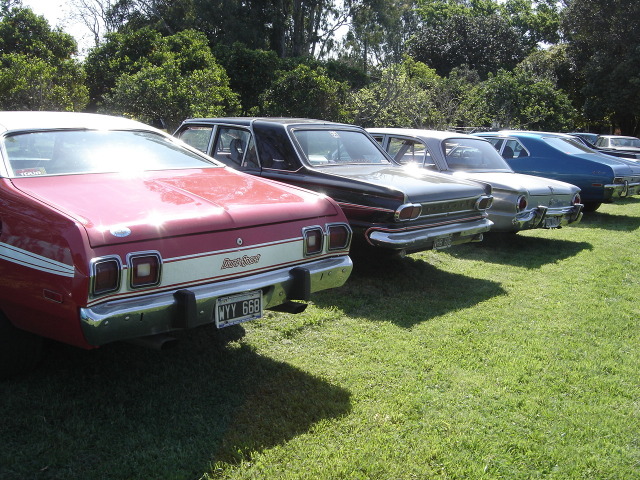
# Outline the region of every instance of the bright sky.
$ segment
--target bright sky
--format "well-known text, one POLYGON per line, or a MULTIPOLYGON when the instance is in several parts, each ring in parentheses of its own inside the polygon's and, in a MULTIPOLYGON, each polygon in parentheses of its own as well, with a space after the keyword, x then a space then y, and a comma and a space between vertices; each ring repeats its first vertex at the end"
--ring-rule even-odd
POLYGON ((67 2, 59 0, 22 0, 22 4, 27 7, 31 8, 33 12, 46 18, 52 28, 59 27, 65 32, 74 36, 79 46, 81 56, 84 49, 91 46, 91 42, 89 32, 82 24, 76 23, 69 19, 71 6, 67 2))

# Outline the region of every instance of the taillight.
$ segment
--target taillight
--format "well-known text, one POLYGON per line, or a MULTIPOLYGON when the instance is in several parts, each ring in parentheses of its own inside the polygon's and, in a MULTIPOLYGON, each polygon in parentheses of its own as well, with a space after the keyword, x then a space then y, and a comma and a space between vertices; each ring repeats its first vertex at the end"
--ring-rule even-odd
POLYGON ((493 202, 493 196, 489 195, 482 195, 484 196, 479 197, 475 205, 476 210, 486 210, 490 208, 493 202))
POLYGON ((138 288, 156 285, 160 283, 161 273, 161 260, 159 254, 155 253, 144 253, 140 254, 134 254, 130 255, 128 260, 129 266, 129 281, 131 288, 138 288))
POLYGON ((581 197, 580 197, 579 193, 576 193, 573 198, 571 202, 572 205, 574 205, 582 203, 581 201, 581 197))
POLYGON ((119 259, 115 258, 105 258, 94 261, 92 268, 92 291, 94 295, 98 295, 108 293, 114 291, 119 290, 120 286, 121 270, 121 265, 119 259))
POLYGON ((516 203, 516 207, 519 212, 523 211, 527 208, 528 204, 528 202, 526 196, 522 195, 520 196, 519 196, 516 203))
POLYGON ((304 242, 304 252, 305 256, 316 255, 322 253, 323 247, 323 237, 324 239, 323 230, 319 227, 306 228, 303 232, 304 242))
POLYGON ((423 207, 419 204, 404 204, 397 209, 395 213, 395 219, 398 221, 402 221, 413 220, 419 217, 423 207))
POLYGON ((327 226, 328 232, 328 251, 348 249, 351 239, 351 229, 348 225, 342 224, 332 224, 327 226))

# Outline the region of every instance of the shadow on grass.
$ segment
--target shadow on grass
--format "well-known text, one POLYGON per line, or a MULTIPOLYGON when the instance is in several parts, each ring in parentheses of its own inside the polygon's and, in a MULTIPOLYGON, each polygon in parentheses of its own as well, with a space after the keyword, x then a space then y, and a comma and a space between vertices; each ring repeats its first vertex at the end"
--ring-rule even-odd
POLYGON ((575 226, 575 228, 594 228, 592 227, 615 231, 633 231, 640 228, 640 218, 622 215, 611 214, 597 211, 593 212, 585 213, 580 223, 575 226))
POLYGON ((233 463, 249 459, 250 452, 272 447, 308 430, 314 423, 346 414, 350 409, 350 397, 348 392, 290 366, 261 356, 240 343, 225 345, 213 329, 201 329, 183 334, 178 347, 160 352, 125 344, 115 344, 93 351, 85 351, 58 344, 50 345, 43 365, 28 377, 0 383, 0 395, 4 420, 0 425, 0 436, 3 446, 0 452, 0 479, 122 478, 141 478, 183 479, 198 478, 216 462, 233 463))
POLYGON ((336 306, 350 316, 366 318, 377 321, 388 321, 405 328, 409 328, 416 324, 453 311, 470 307, 495 296, 506 294, 505 290, 496 282, 445 272, 418 258, 407 257, 402 259, 373 261, 368 262, 356 261, 354 271, 345 285, 340 288, 316 293, 313 299, 317 305, 326 307, 336 306))
POLYGON ((485 235, 483 242, 461 245, 451 249, 447 252, 453 257, 514 266, 530 269, 537 269, 547 264, 551 264, 576 255, 584 250, 591 250, 592 246, 586 242, 581 242, 533 237, 510 233, 490 233, 485 235))

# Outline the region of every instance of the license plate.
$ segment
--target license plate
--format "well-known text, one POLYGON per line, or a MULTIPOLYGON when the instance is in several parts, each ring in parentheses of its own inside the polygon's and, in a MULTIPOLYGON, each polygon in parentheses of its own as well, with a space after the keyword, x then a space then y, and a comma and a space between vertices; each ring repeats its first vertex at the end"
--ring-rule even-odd
POLYGON ((438 237, 434 239, 434 246, 433 248, 437 250, 451 247, 452 243, 452 235, 448 235, 446 236, 438 237))
POLYGON ((218 328, 221 328, 260 318, 262 315, 262 292, 259 290, 255 291, 247 292, 217 298, 214 314, 215 323, 218 328))
POLYGON ((544 219, 544 228, 557 228, 560 224, 561 218, 559 217, 549 217, 544 219))

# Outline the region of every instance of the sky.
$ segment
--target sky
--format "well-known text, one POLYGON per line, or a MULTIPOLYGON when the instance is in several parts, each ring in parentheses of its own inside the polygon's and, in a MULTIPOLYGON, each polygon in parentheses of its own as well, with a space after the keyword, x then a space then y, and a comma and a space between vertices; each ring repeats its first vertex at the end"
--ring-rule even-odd
POLYGON ((65 32, 73 35, 78 43, 80 54, 91 45, 91 37, 87 28, 80 24, 69 19, 71 7, 67 2, 59 0, 22 0, 23 6, 31 8, 33 12, 46 18, 52 28, 59 27, 65 32))

